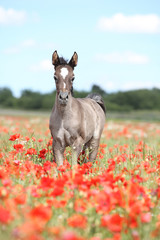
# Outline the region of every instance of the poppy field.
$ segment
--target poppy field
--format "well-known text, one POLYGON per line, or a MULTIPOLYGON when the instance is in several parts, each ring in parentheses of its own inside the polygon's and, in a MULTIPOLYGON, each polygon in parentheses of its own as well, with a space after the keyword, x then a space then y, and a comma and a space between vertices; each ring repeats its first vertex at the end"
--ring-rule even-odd
POLYGON ((65 158, 64 165, 57 168, 52 155, 52 140, 48 129, 48 117, 0 116, 0 240, 12 240, 16 239, 21 240, 74 240, 137 240, 160 239, 160 123, 152 122, 154 123, 130 121, 107 121, 103 132, 99 149, 95 163, 83 163, 83 158, 88 157, 88 153, 82 153, 79 159, 79 164, 71 168, 71 149, 67 148, 65 152, 65 158))

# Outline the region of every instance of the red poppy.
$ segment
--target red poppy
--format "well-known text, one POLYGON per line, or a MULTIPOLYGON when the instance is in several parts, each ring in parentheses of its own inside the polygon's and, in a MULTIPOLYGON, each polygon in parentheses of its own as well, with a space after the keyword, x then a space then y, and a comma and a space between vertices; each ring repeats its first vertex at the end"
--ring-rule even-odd
POLYGON ((76 212, 84 212, 85 211, 87 207, 86 206, 86 202, 85 201, 81 199, 77 199, 76 201, 75 199, 74 208, 76 212))
POLYGON ((38 157, 44 159, 45 159, 45 158, 47 151, 46 149, 41 149, 43 150, 40 150, 38 157))
POLYGON ((87 223, 87 218, 84 216, 79 214, 75 214, 73 215, 69 218, 67 220, 68 225, 74 228, 74 227, 79 228, 85 228, 87 223))
POLYGON ((27 149, 27 151, 25 155, 36 155, 37 153, 37 152, 34 148, 31 148, 27 149))
POLYGON ((87 240, 83 238, 76 235, 76 233, 70 231, 66 231, 61 235, 63 236, 59 239, 64 240, 87 240))
POLYGON ((152 217, 150 212, 146 213, 142 213, 141 216, 141 221, 144 223, 149 223, 150 222, 152 217))
POLYGON ((52 215, 52 210, 49 208, 42 205, 40 205, 36 207, 31 210, 29 214, 31 218, 36 219, 37 219, 41 220, 45 222, 49 221, 52 215))
POLYGON ((4 154, 3 152, 0 152, 0 158, 3 158, 4 154))
POLYGON ((6 224, 9 223, 10 219, 11 221, 11 216, 9 211, 7 209, 0 205, 0 221, 2 224, 6 224))
POLYGON ((0 168, 0 179, 1 179, 5 178, 6 174, 5 168, 4 170, 1 166, 0 168))
POLYGON ((21 144, 16 144, 13 146, 15 150, 19 151, 23 151, 24 146, 21 144))
POLYGON ((10 141, 14 141, 19 138, 20 138, 20 134, 13 134, 15 135, 11 135, 9 139, 10 141))
POLYGON ((43 177, 42 179, 41 177, 41 182, 40 187, 44 189, 53 188, 54 186, 54 179, 49 177, 43 177))
POLYGON ((107 227, 110 231, 115 232, 121 232, 124 220, 124 218, 119 216, 119 214, 115 214, 111 215, 106 215, 102 216, 101 220, 101 224, 103 227, 107 227))
POLYGON ((26 141, 29 141, 30 139, 27 135, 25 138, 26 141))
POLYGON ((55 185, 52 192, 51 192, 50 196, 56 197, 62 195, 64 191, 63 187, 55 185))
POLYGON ((14 198, 16 204, 25 204, 26 200, 26 196, 27 198, 26 194, 23 193, 18 195, 14 198))

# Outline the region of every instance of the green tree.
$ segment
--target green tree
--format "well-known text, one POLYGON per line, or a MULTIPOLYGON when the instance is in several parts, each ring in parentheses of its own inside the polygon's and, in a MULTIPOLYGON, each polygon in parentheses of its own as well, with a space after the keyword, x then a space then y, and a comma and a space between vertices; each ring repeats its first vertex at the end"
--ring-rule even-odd
POLYGON ((29 109, 41 109, 42 107, 42 94, 38 92, 34 92, 30 90, 24 90, 21 95, 21 96, 18 100, 18 105, 20 108, 29 109))
POLYGON ((103 96, 107 94, 106 93, 101 87, 97 85, 93 85, 91 91, 91 92, 96 93, 98 93, 103 96))
POLYGON ((7 100, 8 98, 12 98, 13 96, 12 92, 9 88, 5 87, 6 88, 0 88, 0 104, 1 104, 7 100))
POLYGON ((16 107, 17 103, 17 101, 15 97, 13 96, 12 91, 8 88, 4 87, 6 88, 0 88, 0 106, 3 107, 16 107))

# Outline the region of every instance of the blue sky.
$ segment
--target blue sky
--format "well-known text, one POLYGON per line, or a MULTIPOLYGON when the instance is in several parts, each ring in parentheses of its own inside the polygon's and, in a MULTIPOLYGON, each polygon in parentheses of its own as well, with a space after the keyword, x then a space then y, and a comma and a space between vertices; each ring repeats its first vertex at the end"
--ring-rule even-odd
POLYGON ((160 87, 160 0, 137 0, 133 1, 121 0, 66 0, 57 1, 53 0, 0 0, 0 87, 10 87, 15 95, 18 97, 23 89, 29 89, 45 93, 50 92, 55 89, 53 77, 54 69, 51 63, 51 57, 54 50, 58 51, 59 56, 63 56, 69 60, 73 54, 75 50, 78 54, 78 64, 75 70, 75 75, 74 88, 78 90, 90 90, 93 84, 98 84, 108 92, 115 92, 119 90, 123 91, 132 89, 160 87))

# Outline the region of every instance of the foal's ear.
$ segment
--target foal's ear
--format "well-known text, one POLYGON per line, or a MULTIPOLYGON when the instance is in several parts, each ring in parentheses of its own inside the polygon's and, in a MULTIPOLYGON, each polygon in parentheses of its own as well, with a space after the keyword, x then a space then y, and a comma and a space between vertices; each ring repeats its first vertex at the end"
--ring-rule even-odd
POLYGON ((69 64, 73 69, 76 65, 77 67, 78 60, 78 56, 76 52, 74 52, 74 53, 70 61, 69 60, 69 64))
POLYGON ((52 55, 52 64, 56 67, 60 64, 60 60, 58 55, 57 52, 58 51, 54 51, 54 53, 52 55))

